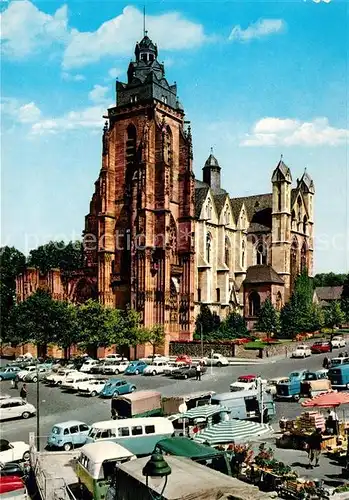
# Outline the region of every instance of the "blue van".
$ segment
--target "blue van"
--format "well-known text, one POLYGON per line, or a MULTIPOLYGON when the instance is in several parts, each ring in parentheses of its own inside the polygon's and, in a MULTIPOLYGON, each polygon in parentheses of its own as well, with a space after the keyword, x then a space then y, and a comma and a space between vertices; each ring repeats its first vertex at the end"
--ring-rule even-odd
POLYGON ((278 383, 276 387, 276 400, 283 400, 285 399, 297 401, 300 399, 301 393, 301 383, 307 376, 309 370, 301 370, 299 371, 291 372, 288 377, 289 381, 285 382, 278 383))
POLYGON ((338 388, 349 389, 349 364, 344 364, 342 365, 337 366, 334 368, 330 368, 328 372, 328 377, 330 381, 333 388, 338 388))
POLYGON ((51 430, 47 440, 47 444, 49 448, 62 448, 67 451, 78 446, 84 445, 86 442, 90 428, 86 423, 79 421, 75 421, 67 421, 55 424, 51 430))

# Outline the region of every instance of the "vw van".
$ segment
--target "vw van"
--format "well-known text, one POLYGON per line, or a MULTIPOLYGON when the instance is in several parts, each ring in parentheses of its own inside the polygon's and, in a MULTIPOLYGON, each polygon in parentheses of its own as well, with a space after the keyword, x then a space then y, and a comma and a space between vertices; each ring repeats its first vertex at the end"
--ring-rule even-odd
POLYGON ((301 383, 306 377, 308 370, 301 370, 299 371, 291 372, 288 377, 288 381, 277 384, 276 389, 276 400, 288 400, 299 401, 301 394, 301 383))
POLYGON ((171 436, 174 432, 173 424, 167 418, 161 417, 147 417, 141 418, 113 420, 97 422, 92 425, 87 438, 87 443, 111 441, 119 444, 131 451, 134 455, 140 456, 150 454, 153 450, 157 442, 162 439, 171 436))
POLYGON ((328 376, 332 386, 332 388, 344 388, 349 389, 349 364, 343 364, 334 368, 330 368, 328 372, 328 376))
POLYGON ((100 442, 87 444, 82 448, 76 466, 76 474, 79 480, 91 494, 94 500, 103 500, 113 478, 115 467, 123 463, 136 458, 131 452, 117 443, 109 442, 100 442))
POLYGON ((68 451, 74 447, 84 445, 87 439, 88 434, 90 427, 86 423, 78 421, 66 421, 54 425, 48 437, 47 444, 49 448, 62 448, 66 451, 68 451))
MULTIPOLYGON (((240 391, 223 393, 214 395, 211 400, 211 404, 220 405, 225 407, 231 410, 231 418, 233 419, 254 420, 261 421, 261 413, 259 391, 255 390, 249 390, 245 391, 240 391)), ((274 417, 276 413, 275 404, 271 395, 267 393, 263 393, 263 422, 265 423, 274 417)))

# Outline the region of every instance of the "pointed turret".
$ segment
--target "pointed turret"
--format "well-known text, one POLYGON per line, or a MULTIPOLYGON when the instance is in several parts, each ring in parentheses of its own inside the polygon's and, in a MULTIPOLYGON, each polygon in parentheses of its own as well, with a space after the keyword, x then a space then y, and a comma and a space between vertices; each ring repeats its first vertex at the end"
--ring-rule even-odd
POLYGON ((312 179, 307 172, 307 171, 306 167, 303 174, 301 178, 297 183, 299 188, 305 193, 315 194, 315 188, 314 183, 312 179))
POLYGON ((292 183, 292 177, 291 172, 288 166, 284 163, 283 159, 283 155, 282 154, 280 160, 272 174, 272 180, 271 178, 272 183, 285 181, 289 183, 292 183))
POLYGON ((213 191, 219 191, 221 188, 221 181, 220 176, 221 168, 216 158, 213 154, 213 150, 211 147, 211 151, 209 156, 207 159, 203 168, 203 181, 210 186, 213 191))

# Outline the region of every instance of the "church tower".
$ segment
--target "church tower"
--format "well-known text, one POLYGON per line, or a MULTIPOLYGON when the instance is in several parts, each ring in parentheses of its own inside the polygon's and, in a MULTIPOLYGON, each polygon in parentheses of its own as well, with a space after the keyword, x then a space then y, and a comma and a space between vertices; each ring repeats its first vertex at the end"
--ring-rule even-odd
POLYGON ((170 340, 191 339, 194 327, 194 180, 192 165, 192 143, 190 127, 186 128, 184 120, 185 113, 178 99, 176 84, 170 85, 166 80, 164 65, 158 61, 158 49, 145 32, 143 39, 135 46, 135 59, 129 64, 126 83, 116 81, 116 106, 109 109, 103 136, 102 166, 89 213, 86 219, 86 233, 95 231, 98 243, 97 253, 90 255, 91 265, 97 260, 99 298, 101 302, 117 308, 124 308, 128 306, 138 311, 145 326, 160 324, 164 326, 166 334, 166 352, 170 340))
POLYGON ((213 151, 211 147, 211 152, 204 165, 203 169, 203 182, 209 185, 213 192, 217 192, 221 191, 221 168, 217 160, 213 154, 213 151))
MULTIPOLYGON (((273 268, 285 282, 285 291, 289 290, 290 280, 289 264, 290 258, 291 222, 291 196, 292 178, 290 170, 285 164, 281 158, 272 175, 272 227, 271 250, 272 257, 271 262, 273 268)), ((288 296, 283 299, 287 300, 288 296)))

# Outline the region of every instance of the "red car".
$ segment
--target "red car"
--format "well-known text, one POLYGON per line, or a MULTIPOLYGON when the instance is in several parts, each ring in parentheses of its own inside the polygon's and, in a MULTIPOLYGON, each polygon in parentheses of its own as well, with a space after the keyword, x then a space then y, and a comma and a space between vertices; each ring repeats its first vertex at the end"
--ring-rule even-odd
POLYGON ((185 355, 180 355, 176 358, 175 362, 183 362, 187 364, 192 364, 192 358, 190 356, 183 354, 185 355))
POLYGON ((312 354, 316 354, 327 353, 332 351, 332 347, 330 342, 326 341, 317 341, 311 346, 311 350, 312 354))
POLYGON ((254 381, 255 379, 256 381, 257 376, 253 374, 249 374, 247 375, 243 375, 238 377, 237 381, 243 383, 249 383, 254 381))

